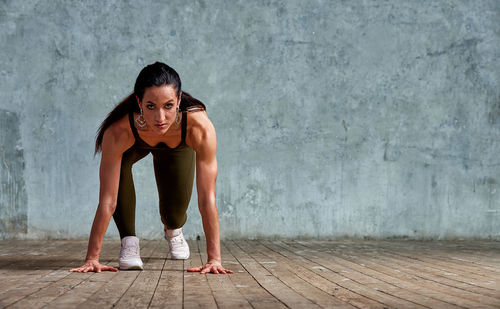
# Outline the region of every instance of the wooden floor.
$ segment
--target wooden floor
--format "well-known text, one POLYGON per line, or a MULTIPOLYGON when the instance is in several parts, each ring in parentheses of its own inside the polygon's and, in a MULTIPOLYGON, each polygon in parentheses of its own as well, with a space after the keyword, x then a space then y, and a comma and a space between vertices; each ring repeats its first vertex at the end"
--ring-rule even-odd
MULTIPOLYGON (((206 259, 205 243, 201 241, 190 241, 191 257, 185 261, 168 259, 168 247, 166 241, 141 241, 141 253, 145 270, 95 273, 69 273, 70 268, 80 266, 86 251, 87 241, 22 241, 0 240, 0 308, 238 308, 493 308, 500 308, 500 241, 486 241, 343 240, 333 241, 224 241, 222 245, 223 265, 236 273, 229 275, 189 273, 184 269, 199 265, 206 259)), ((105 240, 100 261, 116 267, 121 242, 105 240)))

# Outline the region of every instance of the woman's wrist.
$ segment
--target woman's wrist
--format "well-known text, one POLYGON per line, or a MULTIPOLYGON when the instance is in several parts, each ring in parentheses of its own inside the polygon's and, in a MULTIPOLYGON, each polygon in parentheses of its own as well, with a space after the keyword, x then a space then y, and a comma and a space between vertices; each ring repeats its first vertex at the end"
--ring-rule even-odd
POLYGON ((207 260, 207 264, 216 264, 221 265, 221 259, 219 258, 208 258, 207 260))

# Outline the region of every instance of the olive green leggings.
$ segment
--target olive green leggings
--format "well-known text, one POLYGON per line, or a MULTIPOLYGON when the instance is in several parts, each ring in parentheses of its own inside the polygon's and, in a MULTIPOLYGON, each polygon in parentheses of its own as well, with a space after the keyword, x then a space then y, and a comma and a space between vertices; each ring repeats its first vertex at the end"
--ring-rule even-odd
POLYGON ((165 144, 159 143, 165 147, 153 147, 149 146, 139 139, 134 145, 123 154, 122 159, 117 204, 113 217, 120 234, 120 238, 128 236, 135 236, 135 219, 136 197, 132 174, 132 168, 133 164, 146 156, 147 154, 152 153, 153 158, 155 175, 159 197, 159 210, 162 222, 170 229, 178 228, 184 225, 187 219, 186 213, 191 196, 194 176, 195 158, 195 152, 182 141, 180 145, 175 148, 169 148, 165 144))

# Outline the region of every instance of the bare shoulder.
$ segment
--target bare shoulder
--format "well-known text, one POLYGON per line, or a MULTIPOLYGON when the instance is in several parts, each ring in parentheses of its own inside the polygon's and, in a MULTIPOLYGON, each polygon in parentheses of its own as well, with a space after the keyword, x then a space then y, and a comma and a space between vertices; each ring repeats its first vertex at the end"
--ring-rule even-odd
POLYGON ((108 154, 113 154, 120 155, 124 152, 134 144, 134 137, 132 132, 130 126, 128 119, 128 115, 126 115, 117 121, 111 124, 105 131, 103 136, 102 147, 102 151, 103 155, 108 154))
POLYGON ((211 148, 216 147, 216 135, 215 128, 212 123, 205 111, 200 111, 196 112, 188 112, 188 125, 187 130, 186 143, 197 152, 204 148, 211 148))

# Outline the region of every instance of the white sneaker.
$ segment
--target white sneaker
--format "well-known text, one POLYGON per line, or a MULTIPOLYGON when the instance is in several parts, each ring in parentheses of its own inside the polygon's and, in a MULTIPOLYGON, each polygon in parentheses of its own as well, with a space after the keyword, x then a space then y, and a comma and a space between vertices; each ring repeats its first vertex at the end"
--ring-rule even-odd
POLYGON ((189 247, 183 235, 181 228, 177 229, 169 230, 165 229, 165 238, 168 242, 171 256, 172 259, 188 259, 190 255, 189 247))
POLYGON ((119 269, 124 270, 129 270, 133 269, 142 270, 143 268, 143 263, 140 257, 140 253, 139 240, 136 236, 126 236, 121 241, 121 247, 119 261, 119 269))

